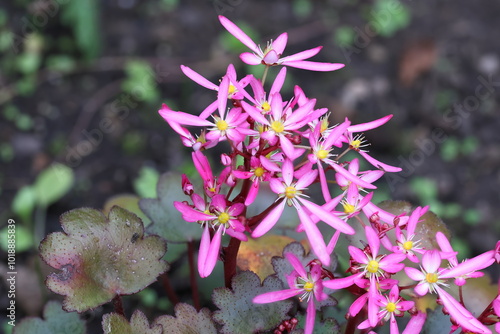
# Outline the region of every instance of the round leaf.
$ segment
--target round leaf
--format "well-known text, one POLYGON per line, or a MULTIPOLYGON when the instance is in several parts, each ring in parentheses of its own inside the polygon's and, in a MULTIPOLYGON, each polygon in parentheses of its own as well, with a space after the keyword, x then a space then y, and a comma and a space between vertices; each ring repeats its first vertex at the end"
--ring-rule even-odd
POLYGON ((56 202, 70 190, 74 181, 74 174, 72 169, 62 164, 54 163, 52 166, 42 171, 38 176, 35 182, 34 186, 37 203, 41 206, 47 207, 51 204, 56 202))
POLYGON ((87 208, 72 210, 61 216, 61 222, 64 232, 58 232, 48 235, 40 245, 40 253, 42 258, 47 264, 61 271, 47 276, 46 284, 53 292, 66 296, 63 304, 64 310, 82 312, 108 302, 117 295, 133 294, 143 289, 156 280, 157 276, 168 269, 167 263, 161 259, 166 251, 166 246, 163 240, 156 236, 144 236, 144 229, 141 221, 136 215, 116 206, 111 209, 108 220, 100 211, 87 208))

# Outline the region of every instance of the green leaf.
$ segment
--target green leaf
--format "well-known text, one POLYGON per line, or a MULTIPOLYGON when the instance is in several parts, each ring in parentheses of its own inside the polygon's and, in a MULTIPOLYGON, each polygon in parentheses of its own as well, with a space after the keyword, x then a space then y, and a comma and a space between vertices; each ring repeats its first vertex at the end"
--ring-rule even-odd
POLYGON ((336 29, 334 36, 334 40, 336 44, 341 45, 339 46, 347 47, 352 45, 355 37, 356 37, 356 33, 355 32, 351 27, 347 26, 340 26, 340 27, 336 29))
POLYGON ((135 192, 142 198, 157 198, 157 193, 156 186, 158 183, 160 175, 156 169, 147 166, 143 166, 139 172, 139 177, 134 180, 133 184, 135 192))
POLYGON ((421 177, 416 177, 411 179, 410 183, 410 187, 413 192, 418 196, 421 202, 427 204, 431 201, 436 199, 438 194, 438 189, 435 181, 429 178, 421 177))
POLYGON ((74 173, 72 169, 60 163, 54 163, 48 168, 42 171, 38 176, 35 182, 34 187, 37 204, 41 206, 46 207, 57 201, 67 193, 72 187, 74 180, 74 173))
POLYGON ((65 296, 63 306, 65 310, 82 312, 110 301, 117 295, 126 295, 135 293, 143 289, 156 280, 157 276, 168 269, 167 263, 161 259, 166 251, 166 244, 157 236, 144 236, 144 229, 142 221, 135 215, 115 205, 111 210, 108 219, 98 210, 86 208, 72 210, 61 216, 61 222, 64 232, 57 232, 49 235, 40 243, 40 255, 46 263, 61 272, 51 274, 47 277, 46 284, 51 291, 65 296))
POLYGON ((102 326, 104 334, 160 334, 164 333, 161 325, 157 325, 155 324, 150 327, 149 323, 147 318, 142 311, 136 310, 131 317, 130 322, 125 318, 123 316, 116 313, 104 314, 102 322, 102 326))
POLYGON ((458 140, 454 137, 449 137, 440 147, 442 159, 446 161, 452 161, 458 157, 460 149, 460 144, 458 140))
POLYGON ((162 237, 168 241, 177 242, 185 242, 200 239, 202 230, 198 224, 186 222, 182 219, 182 215, 173 205, 173 201, 182 201, 185 197, 181 187, 181 174, 169 172, 161 175, 157 188, 158 199, 152 199, 148 198, 140 200, 139 205, 142 211, 153 221, 153 225, 148 228, 149 231, 162 237))
POLYGON ((289 318, 287 315, 293 305, 291 301, 286 300, 267 304, 253 304, 252 299, 256 296, 268 292, 282 290, 284 289, 283 285, 279 279, 273 276, 266 278, 261 286, 259 277, 254 273, 250 271, 245 271, 233 277, 232 282, 232 290, 225 288, 220 288, 213 291, 213 302, 221 310, 214 312, 213 319, 217 322, 222 325, 221 333, 225 334, 232 333, 247 334, 270 330, 276 327, 285 319, 289 318))
POLYGON ((469 136, 465 138, 464 137, 461 148, 463 154, 468 155, 474 152, 478 149, 479 144, 480 144, 477 138, 473 136, 469 136))
POLYGON ((476 209, 467 209, 464 213, 464 214, 463 218, 466 223, 471 226, 476 226, 479 222, 481 219, 481 211, 480 211, 476 209))
POLYGON ((293 11, 295 15, 299 17, 304 18, 308 17, 311 13, 313 9, 313 4, 311 1, 305 0, 294 0, 292 6, 293 11))
MULTIPOLYGON (((339 324, 336 320, 332 318, 328 318, 323 321, 320 321, 320 317, 317 313, 315 321, 314 330, 315 334, 341 334, 341 329, 339 324)), ((305 324, 305 316, 301 315, 297 316, 299 322, 298 326, 304 328, 305 324)), ((303 333, 303 330, 299 329, 296 329, 291 332, 291 334, 298 334, 303 333)))
MULTIPOLYGON (((16 252, 23 252, 34 248, 35 244, 34 242, 33 233, 24 226, 22 225, 16 225, 15 230, 15 240, 16 252)), ((9 231, 8 230, 8 225, 0 231, 0 240, 4 241, 8 240, 9 231)), ((8 251, 8 242, 3 242, 0 244, 0 248, 6 252, 8 251)))
POLYGON ((33 52, 25 52, 23 53, 17 57, 17 66, 19 71, 24 74, 31 74, 37 71, 39 68, 41 64, 41 56, 39 53, 33 52))
POLYGON ((46 64, 47 68, 53 71, 64 73, 68 73, 73 71, 76 67, 76 63, 75 59, 67 55, 52 55, 47 57, 46 64))
POLYGON ((129 60, 125 66, 125 70, 127 77, 122 84, 123 90, 135 97, 138 101, 142 101, 151 103, 159 100, 160 94, 156 81, 155 73, 148 62, 140 60, 129 60))
POLYGON ((439 334, 446 333, 450 332, 451 323, 450 322, 450 316, 443 314, 442 307, 443 306, 439 306, 439 307, 432 311, 428 312, 424 327, 423 326, 422 333, 425 334, 439 334))
POLYGON ((85 1, 70 1, 61 7, 62 11, 62 22, 67 25, 72 29, 77 44, 80 50, 85 56, 87 60, 93 59, 99 54, 101 46, 100 39, 99 12, 99 0, 87 0, 85 1))
POLYGON ((59 302, 55 301, 49 301, 44 308, 43 315, 44 319, 36 318, 26 318, 14 327, 14 334, 69 334, 67 333, 76 334, 86 334, 85 322, 75 313, 70 313, 63 311, 59 302))
POLYGON ((386 37, 390 37, 395 34, 398 30, 402 29, 409 25, 411 18, 411 14, 407 7, 398 0, 379 0, 375 3, 373 11, 370 12, 369 20, 377 23, 378 30, 380 35, 386 37))
POLYGON ((167 315, 161 316, 155 320, 154 324, 160 324, 163 328, 163 334, 217 334, 217 331, 213 322, 211 319, 211 315, 209 310, 205 308, 198 312, 196 310, 193 306, 184 303, 180 303, 175 306, 175 317, 167 315))
POLYGON ((13 212, 21 218, 24 222, 28 222, 32 221, 32 214, 36 204, 36 193, 34 187, 30 186, 24 186, 17 192, 13 200, 11 208, 13 212))

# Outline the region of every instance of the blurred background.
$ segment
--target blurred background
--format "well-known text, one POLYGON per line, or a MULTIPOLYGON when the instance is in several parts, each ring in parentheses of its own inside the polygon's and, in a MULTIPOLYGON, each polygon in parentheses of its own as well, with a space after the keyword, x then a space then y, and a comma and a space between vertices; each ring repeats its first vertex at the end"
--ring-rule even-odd
MULTIPOLYGON (((307 96, 319 99, 316 105, 329 108, 333 124, 349 117, 353 123, 366 122, 390 114, 395 115, 387 125, 366 134, 370 152, 379 160, 402 167, 404 171, 379 181, 377 200, 391 199, 406 200, 418 205, 428 205, 452 228, 454 243, 466 257, 493 248, 500 235, 500 97, 500 27, 498 21, 500 2, 483 0, 472 1, 350 0, 280 0, 276 1, 226 0, 186 1, 90 0, 3 1, 0 10, 0 231, 4 235, 8 218, 16 219, 19 261, 33 262, 40 239, 47 233, 60 229, 57 217, 65 211, 79 207, 104 208, 111 198, 137 206, 138 197, 155 197, 157 176, 169 170, 186 172, 192 169, 190 155, 157 112, 163 102, 175 109, 197 114, 215 99, 215 94, 184 77, 179 68, 182 63, 217 83, 230 62, 235 65, 240 76, 257 70, 241 63, 237 55, 247 49, 220 26, 217 16, 224 15, 236 23, 260 45, 286 31, 289 35, 287 55, 323 44, 322 52, 312 60, 345 63, 345 68, 335 72, 319 73, 289 68, 283 96, 290 98, 294 84, 301 85, 307 96)), ((29 314, 39 310, 25 310, 29 314)))

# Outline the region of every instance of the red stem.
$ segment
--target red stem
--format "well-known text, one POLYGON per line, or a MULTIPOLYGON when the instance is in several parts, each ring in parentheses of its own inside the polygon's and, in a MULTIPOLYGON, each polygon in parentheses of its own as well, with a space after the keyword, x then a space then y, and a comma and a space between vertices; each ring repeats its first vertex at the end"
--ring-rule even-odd
POLYGON ((161 276, 161 279, 163 287, 168 297, 174 306, 179 303, 179 299, 175 291, 172 286, 167 273, 163 273, 161 276))
POLYGON ((233 277, 236 273, 237 257, 238 252, 241 242, 238 238, 231 238, 229 242, 228 246, 223 248, 224 260, 224 275, 225 285, 227 288, 231 288, 231 281, 233 277))
POLYGON ((113 305, 116 313, 117 313, 125 317, 124 309, 123 306, 122 299, 120 295, 116 295, 113 299, 113 305))

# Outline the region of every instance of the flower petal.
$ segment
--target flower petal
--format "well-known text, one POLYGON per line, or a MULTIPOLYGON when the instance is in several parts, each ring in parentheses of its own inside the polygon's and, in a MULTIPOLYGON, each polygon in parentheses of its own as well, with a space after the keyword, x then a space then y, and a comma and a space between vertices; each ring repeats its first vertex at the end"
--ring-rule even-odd
POLYGON ((181 65, 181 69, 184 74, 192 80, 202 86, 206 88, 214 90, 218 90, 218 86, 208 80, 187 66, 181 65))
POLYGON ((238 27, 231 21, 225 17, 221 15, 219 15, 219 20, 220 22, 228 31, 230 33, 235 37, 241 42, 253 51, 257 53, 258 53, 259 50, 257 46, 250 37, 246 34, 238 27))
POLYGON ((253 238, 257 238, 265 234, 266 233, 274 226, 281 216, 281 215, 284 210, 286 203, 284 200, 283 202, 279 204, 273 209, 268 214, 259 224, 254 230, 251 234, 253 238))
POLYGON ((306 312, 307 313, 306 318, 305 326, 304 330, 304 334, 312 334, 314 330, 315 319, 316 313, 316 309, 314 303, 314 299, 311 298, 308 303, 307 309, 306 312))
POLYGON ((288 260, 295 270, 301 277, 306 278, 307 278, 307 274, 304 267, 298 258, 292 253, 288 253, 284 254, 284 255, 287 260, 288 260))
POLYGON ((303 61, 286 61, 281 63, 284 65, 307 70, 318 71, 332 71, 340 69, 344 67, 345 66, 344 64, 336 63, 325 63, 321 62, 303 61))
POLYGON ((301 293, 301 289, 286 289, 288 290, 283 290, 268 292, 257 296, 252 299, 253 303, 260 304, 269 303, 284 300, 295 296, 301 293))

